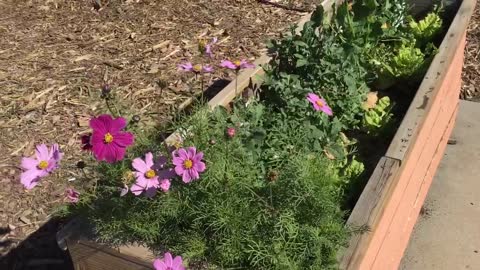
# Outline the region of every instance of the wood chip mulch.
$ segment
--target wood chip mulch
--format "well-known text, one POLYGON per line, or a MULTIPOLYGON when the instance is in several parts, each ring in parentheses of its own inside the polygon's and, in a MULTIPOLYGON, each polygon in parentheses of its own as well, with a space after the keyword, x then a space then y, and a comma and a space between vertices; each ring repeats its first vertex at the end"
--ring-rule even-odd
POLYGON ((475 101, 480 101, 480 4, 477 3, 474 13, 470 21, 467 31, 464 65, 462 77, 463 83, 460 97, 463 99, 475 101))

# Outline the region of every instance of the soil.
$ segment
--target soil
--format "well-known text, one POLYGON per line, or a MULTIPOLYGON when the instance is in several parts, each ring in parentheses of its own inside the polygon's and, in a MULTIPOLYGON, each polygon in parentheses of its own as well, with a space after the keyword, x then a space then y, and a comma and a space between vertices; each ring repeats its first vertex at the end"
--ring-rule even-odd
POLYGON ((464 66, 463 71, 462 78, 463 82, 462 87, 461 98, 463 99, 480 102, 480 7, 478 3, 477 4, 474 13, 472 17, 467 31, 464 66))
MULTIPOLYGON (((133 115, 140 115, 140 124, 149 127, 165 124, 191 97, 199 94, 200 89, 191 89, 192 75, 178 71, 177 65, 188 61, 217 65, 223 59, 254 59, 266 51, 265 44, 267 40, 276 37, 305 13, 293 10, 310 10, 312 1, 283 1, 271 1, 282 5, 272 5, 255 0, 100 0, 79 1, 57 0, 2 0, 0 4, 0 118, 0 247, 0 269, 69 269, 69 260, 56 247, 54 235, 62 221, 49 221, 55 209, 65 203, 65 189, 80 178, 82 172, 75 166, 79 160, 89 160, 81 150, 79 137, 89 131, 88 120, 94 115, 108 112, 104 102, 100 97, 103 84, 110 85, 123 116, 130 120, 133 115), (19 181, 21 156, 31 156, 37 143, 58 143, 65 154, 61 170, 46 178, 34 189, 25 192, 19 181), (209 41, 215 37, 219 38, 212 58, 198 56, 198 41, 203 38, 209 41), (32 250, 46 250, 45 254, 32 255, 32 250)), ((207 85, 223 85, 233 78, 233 73, 217 69, 205 78, 207 85)))

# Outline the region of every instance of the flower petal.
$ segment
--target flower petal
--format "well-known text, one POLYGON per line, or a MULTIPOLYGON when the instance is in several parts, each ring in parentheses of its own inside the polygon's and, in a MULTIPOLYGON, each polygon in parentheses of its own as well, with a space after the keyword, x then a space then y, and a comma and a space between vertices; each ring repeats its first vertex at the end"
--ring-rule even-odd
POLYGON ((36 154, 37 160, 42 161, 47 161, 51 158, 49 158, 49 153, 48 148, 45 144, 41 144, 36 146, 36 154))
POLYGON ((147 184, 146 186, 147 190, 149 188, 158 188, 160 184, 159 181, 158 176, 155 177, 147 180, 147 184))
POLYGON ((189 147, 188 150, 187 154, 188 158, 188 159, 193 160, 195 158, 196 152, 196 148, 194 147, 189 147))
POLYGON ((324 107, 323 105, 322 111, 328 115, 330 116, 333 115, 333 111, 332 110, 329 106, 325 105, 324 107))
POLYGON ((93 130, 94 132, 97 131, 104 134, 110 131, 111 123, 113 120, 111 116, 107 114, 102 114, 104 115, 101 115, 96 118, 92 118, 90 121, 90 126, 93 130))
POLYGON ((188 63, 178 65, 179 70, 187 71, 191 71, 193 70, 193 66, 191 62, 186 62, 188 63))
POLYGON ((183 176, 185 172, 185 170, 182 165, 178 165, 180 166, 176 166, 175 169, 175 173, 179 176, 183 176))
POLYGON ((149 170, 149 168, 143 159, 139 158, 135 158, 132 162, 132 167, 139 172, 144 173, 149 170))
POLYGON ((199 179, 199 175, 198 171, 192 168, 193 169, 189 169, 188 171, 188 175, 189 174, 191 179, 194 180, 199 179))
POLYGON ((153 265, 155 269, 156 270, 166 270, 167 268, 167 267, 163 261, 159 259, 155 259, 153 263, 153 265))
POLYGON ((120 196, 121 197, 125 196, 128 192, 129 191, 129 187, 125 184, 124 183, 124 187, 121 189, 120 196))
POLYGON ((36 169, 39 162, 36 159, 28 157, 23 157, 21 162, 21 166, 22 168, 27 170, 32 169, 36 169))
POLYGON ((113 163, 118 160, 117 157, 116 148, 115 146, 111 144, 107 144, 106 146, 105 144, 105 161, 109 163, 113 163))
POLYGON ((22 173, 20 177, 21 178, 21 182, 24 186, 27 189, 31 189, 37 185, 40 179, 40 171, 35 169, 30 169, 32 170, 28 170, 22 173))
POLYGON ((237 69, 237 66, 232 62, 228 60, 223 60, 222 62, 221 60, 220 66, 226 68, 233 69, 237 69))
POLYGON ((131 186, 130 190, 133 194, 137 196, 141 194, 146 188, 147 182, 148 180, 142 176, 143 177, 138 177, 136 183, 135 183, 131 186))
POLYGON ((183 162, 186 160, 179 157, 175 157, 172 159, 172 163, 175 165, 179 166, 183 166, 183 162))
POLYGON ((202 160, 204 155, 204 154, 203 152, 199 152, 193 157, 193 161, 196 162, 198 162, 202 160))
POLYGON ((112 132, 117 132, 125 128, 127 124, 127 123, 126 119, 122 117, 118 117, 118 118, 112 120, 110 128, 111 133, 112 132))
POLYGON ((188 183, 191 182, 192 179, 188 171, 187 172, 186 169, 182 175, 182 180, 184 183, 188 183))
POLYGON ((128 132, 119 132, 113 135, 114 139, 113 142, 119 146, 124 147, 126 147, 132 145, 134 141, 134 136, 132 133, 128 132))
POLYGON ((196 162, 193 164, 193 168, 198 172, 203 172, 206 168, 206 166, 204 162, 198 161, 200 162, 196 162))
POLYGON ((178 270, 182 263, 182 257, 180 256, 176 256, 173 260, 172 265, 171 267, 175 270, 178 270))
POLYGON ((189 158, 187 152, 184 148, 180 148, 177 152, 179 157, 183 159, 184 160, 188 159, 189 158))
POLYGON ((100 144, 93 144, 92 149, 93 152, 96 159, 100 161, 105 160, 106 150, 106 145, 102 143, 100 144))
POLYGON ((170 252, 168 252, 164 254, 164 261, 167 267, 172 267, 173 260, 172 256, 170 252))
POLYGON ((153 166, 154 162, 153 164, 153 154, 150 152, 149 152, 145 154, 145 161, 146 165, 148 168, 149 169, 153 166))

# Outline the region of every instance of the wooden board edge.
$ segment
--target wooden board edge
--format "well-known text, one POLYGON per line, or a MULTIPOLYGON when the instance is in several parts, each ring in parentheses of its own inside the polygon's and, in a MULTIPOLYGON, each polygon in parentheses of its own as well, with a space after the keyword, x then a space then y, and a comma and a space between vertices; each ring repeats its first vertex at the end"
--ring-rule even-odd
POLYGON ((473 13, 476 2, 475 0, 463 0, 463 1, 442 42, 439 48, 439 52, 434 58, 406 114, 385 155, 392 158, 403 160, 410 147, 414 143, 423 123, 431 108, 445 78, 446 74, 446 67, 450 66, 458 50, 462 50, 465 48, 460 46, 464 38, 469 21, 473 13))
POLYGON ((356 268, 362 260, 366 249, 369 245, 376 227, 382 218, 382 215, 388 201, 388 199, 395 187, 395 180, 398 175, 400 167, 400 160, 384 156, 380 160, 362 193, 347 222, 347 226, 353 229, 363 228, 360 233, 354 233, 349 242, 347 247, 339 252, 338 256, 339 260, 339 268, 342 270, 352 270, 356 268))

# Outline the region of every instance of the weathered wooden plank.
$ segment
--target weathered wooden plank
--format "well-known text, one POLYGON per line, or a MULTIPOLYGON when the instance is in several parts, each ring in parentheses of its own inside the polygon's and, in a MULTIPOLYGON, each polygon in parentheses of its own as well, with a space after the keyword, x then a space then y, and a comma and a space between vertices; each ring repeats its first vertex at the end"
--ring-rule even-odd
POLYGON ((434 101, 439 94, 440 88, 445 78, 447 69, 452 63, 457 48, 460 44, 475 6, 475 0, 464 0, 461 5, 454 19, 451 24, 447 33, 439 48, 439 52, 434 58, 431 65, 414 98, 390 146, 387 151, 386 156, 398 159, 403 160, 412 142, 415 142, 418 135, 419 126, 423 125, 425 121, 425 117, 431 109, 434 101))
POLYGON ((135 257, 120 253, 108 247, 97 244, 93 242, 85 241, 73 241, 67 240, 67 244, 75 270, 117 270, 121 269, 136 270, 146 270, 152 269, 152 262, 146 262, 135 257))
POLYGON ((354 235, 349 242, 349 246, 342 254, 343 256, 340 262, 340 269, 357 269, 361 263, 372 238, 372 231, 374 231, 378 223, 382 221, 384 211, 388 200, 395 187, 393 180, 397 176, 400 165, 400 161, 389 157, 382 157, 375 169, 349 218, 347 224, 353 228, 362 227, 366 228, 368 231, 364 233, 354 235))
POLYGON ((403 197, 401 199, 402 203, 398 205, 387 232, 382 241, 381 245, 378 249, 373 264, 369 267, 364 269, 398 269, 402 257, 409 240, 419 213, 431 184, 435 173, 443 155, 450 135, 453 129, 458 109, 458 106, 455 106, 448 123, 447 127, 442 133, 438 132, 441 137, 440 141, 430 157, 428 165, 418 165, 415 171, 415 174, 411 176, 409 184, 404 191, 403 197))

